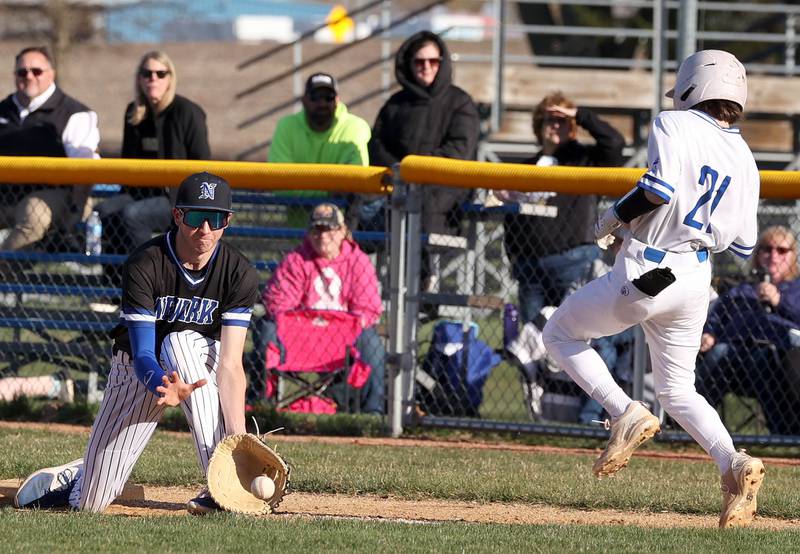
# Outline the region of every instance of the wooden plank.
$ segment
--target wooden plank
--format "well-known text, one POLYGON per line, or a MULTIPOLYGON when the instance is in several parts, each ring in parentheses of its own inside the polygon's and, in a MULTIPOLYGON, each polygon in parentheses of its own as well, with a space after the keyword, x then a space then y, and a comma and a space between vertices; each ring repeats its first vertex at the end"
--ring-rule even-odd
MULTIPOLYGON (((558 89, 580 104, 584 105, 650 109, 653 99, 653 84, 650 72, 636 70, 628 71, 619 70, 544 68, 529 65, 508 65, 504 72, 505 81, 504 102, 510 105, 533 106, 547 94, 558 89)), ((800 111, 800 78, 750 75, 748 79, 749 98, 746 110, 789 114, 800 111)), ((477 102, 491 103, 494 95, 495 85, 492 74, 484 64, 460 64, 457 73, 457 83, 471 93, 477 102)), ((665 91, 674 84, 674 73, 667 73, 663 80, 665 91)), ((671 99, 663 98, 662 109, 669 109, 672 105, 671 99)))
MULTIPOLYGON (((755 117, 748 119, 746 112, 744 118, 739 124, 743 136, 753 150, 776 152, 792 152, 794 147, 792 125, 788 118, 793 111, 787 109, 776 113, 786 113, 787 119, 775 121, 762 120, 755 117)), ((499 131, 491 137, 495 141, 535 142, 537 138, 533 135, 531 108, 522 108, 526 103, 508 103, 499 131)), ((631 115, 621 114, 601 114, 603 118, 616 128, 624 137, 627 144, 633 143, 635 122, 631 115)), ((565 90, 565 94, 580 105, 589 106, 607 106, 607 104, 594 104, 600 100, 595 97, 583 103, 579 96, 573 96, 565 90)), ((578 140, 591 143, 592 139, 584 129, 578 129, 578 140)), ((542 89, 541 96, 530 95, 531 107, 549 92, 542 89)), ((754 101, 755 107, 750 111, 759 112, 775 113, 775 110, 763 109, 758 109, 754 101)), ((646 108, 642 106, 615 106, 621 109, 627 109, 633 107, 646 108)), ((800 111, 800 101, 793 100, 797 106, 800 111)), ((646 137, 648 129, 643 129, 642 134, 646 137)), ((515 101, 520 102, 522 98, 516 97, 515 101)), ((784 107, 789 108, 788 102, 784 107)), ((789 78, 782 81, 789 82, 789 78)))

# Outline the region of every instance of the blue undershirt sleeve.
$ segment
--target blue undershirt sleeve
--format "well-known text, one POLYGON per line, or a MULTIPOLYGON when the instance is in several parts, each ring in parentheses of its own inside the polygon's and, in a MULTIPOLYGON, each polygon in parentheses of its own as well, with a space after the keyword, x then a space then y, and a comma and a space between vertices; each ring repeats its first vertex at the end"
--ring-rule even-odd
POLYGON ((166 373, 157 360, 155 353, 155 322, 129 322, 127 323, 134 369, 136 377, 144 384, 149 391, 158 396, 156 388, 162 384, 162 378, 166 373))

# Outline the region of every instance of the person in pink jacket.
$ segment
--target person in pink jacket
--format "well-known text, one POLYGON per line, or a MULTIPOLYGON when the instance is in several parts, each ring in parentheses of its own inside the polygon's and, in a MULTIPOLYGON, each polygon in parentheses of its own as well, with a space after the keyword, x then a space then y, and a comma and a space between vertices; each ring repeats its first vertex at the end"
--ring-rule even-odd
MULTIPOLYGON (((276 314, 293 309, 317 309, 346 311, 359 317, 363 329, 356 342, 362 360, 372 368, 369 380, 361 390, 361 411, 365 413, 384 414, 384 391, 385 349, 375 328, 383 311, 376 272, 369 258, 352 239, 341 210, 333 204, 324 203, 317 206, 311 214, 309 229, 302 244, 283 259, 263 293, 262 299, 267 315, 256 324, 254 343, 259 360, 256 366, 258 374, 251 377, 251 389, 263 383, 263 356, 268 343, 278 344, 274 318, 276 314)), ((260 397, 260 391, 252 390, 260 397)))

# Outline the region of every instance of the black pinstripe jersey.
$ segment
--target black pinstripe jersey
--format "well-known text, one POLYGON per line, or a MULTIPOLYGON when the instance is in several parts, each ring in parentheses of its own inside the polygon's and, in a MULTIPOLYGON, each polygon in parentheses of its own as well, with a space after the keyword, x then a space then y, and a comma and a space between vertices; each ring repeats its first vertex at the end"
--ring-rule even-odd
POLYGON ((192 330, 219 341, 222 325, 248 326, 253 306, 259 299, 257 273, 246 257, 237 250, 221 241, 205 268, 199 272, 188 272, 176 257, 174 230, 144 244, 130 256, 123 266, 123 292, 120 322, 112 332, 115 352, 120 350, 131 354, 131 349, 127 325, 136 322, 156 322, 156 357, 160 352, 162 341, 169 333, 186 330, 192 330))

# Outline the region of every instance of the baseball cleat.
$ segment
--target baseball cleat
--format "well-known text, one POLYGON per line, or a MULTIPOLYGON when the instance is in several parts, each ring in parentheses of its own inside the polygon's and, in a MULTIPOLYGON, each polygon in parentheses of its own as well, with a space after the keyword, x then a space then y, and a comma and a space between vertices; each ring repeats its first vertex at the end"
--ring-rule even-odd
POLYGON ((33 473, 20 485, 14 498, 14 507, 19 508, 47 508, 67 506, 69 502, 69 496, 76 482, 78 470, 83 466, 83 459, 81 458, 60 466, 40 470, 33 473))
POLYGON ((188 512, 194 515, 203 515, 223 510, 211 496, 208 489, 204 489, 197 497, 187 502, 186 508, 188 512))
POLYGON ((629 460, 636 448, 654 436, 660 429, 660 422, 641 402, 632 402, 621 416, 611 423, 606 420, 606 428, 611 430, 611 434, 607 446, 595 463, 592 471, 598 478, 612 475, 628 465, 629 460))
POLYGON ((722 477, 721 489, 723 497, 722 507, 719 524, 719 528, 742 527, 748 526, 753 520, 756 514, 757 504, 757 495, 765 476, 765 469, 763 463, 760 459, 749 456, 743 449, 735 453, 731 463, 731 467, 722 477))

